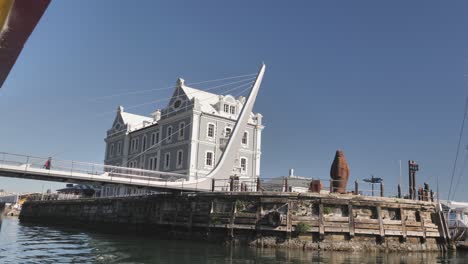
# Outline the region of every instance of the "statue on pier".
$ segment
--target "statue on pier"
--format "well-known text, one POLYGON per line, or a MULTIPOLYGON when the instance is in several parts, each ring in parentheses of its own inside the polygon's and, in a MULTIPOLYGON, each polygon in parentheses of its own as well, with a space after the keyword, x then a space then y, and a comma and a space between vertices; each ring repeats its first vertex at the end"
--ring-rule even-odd
POLYGON ((346 188, 350 173, 348 165, 343 153, 343 151, 339 150, 337 150, 331 168, 330 172, 330 176, 332 180, 331 185, 331 192, 346 193, 346 188))

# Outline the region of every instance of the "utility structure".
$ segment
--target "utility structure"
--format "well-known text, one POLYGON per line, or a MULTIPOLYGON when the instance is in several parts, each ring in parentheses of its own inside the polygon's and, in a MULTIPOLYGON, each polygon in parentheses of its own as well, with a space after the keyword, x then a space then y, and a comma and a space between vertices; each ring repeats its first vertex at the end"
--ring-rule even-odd
MULTIPOLYGON (((374 175, 371 175, 371 178, 365 179, 363 181, 370 183, 372 187, 372 196, 374 196, 374 184, 381 184, 381 186, 383 182, 383 179, 378 177, 374 177, 374 175)), ((382 185, 381 187, 381 196, 383 196, 383 187, 382 185)))
POLYGON ((416 172, 419 171, 419 166, 414 160, 410 160, 408 161, 409 179, 409 198, 413 200, 417 199, 416 198, 416 172))

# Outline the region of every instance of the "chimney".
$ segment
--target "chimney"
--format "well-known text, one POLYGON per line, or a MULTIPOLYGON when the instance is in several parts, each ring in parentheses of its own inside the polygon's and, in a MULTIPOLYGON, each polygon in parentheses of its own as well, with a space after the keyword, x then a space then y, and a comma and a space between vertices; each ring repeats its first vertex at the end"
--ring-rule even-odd
POLYGON ((162 110, 158 109, 156 111, 151 114, 153 118, 154 121, 157 122, 161 119, 161 111, 162 110))

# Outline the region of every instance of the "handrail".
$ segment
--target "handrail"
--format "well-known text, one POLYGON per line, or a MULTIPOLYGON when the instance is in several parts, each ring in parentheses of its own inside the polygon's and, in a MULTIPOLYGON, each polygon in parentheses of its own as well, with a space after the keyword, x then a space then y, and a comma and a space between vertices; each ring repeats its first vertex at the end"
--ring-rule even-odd
MULTIPOLYGON (((96 175, 108 173, 115 175, 142 176, 160 178, 160 176, 164 176, 182 178, 186 178, 187 175, 169 172, 140 169, 141 168, 133 168, 109 165, 95 163, 83 162, 71 160, 52 159, 52 169, 59 171, 68 171, 72 174, 75 172, 80 172, 96 174, 96 175), (89 169, 84 169, 83 166, 91 167, 89 169), (110 172, 106 170, 113 170, 110 172), (71 166, 67 166, 68 163, 71 166)), ((31 168, 37 167, 43 165, 30 161, 33 160, 41 160, 46 161, 48 158, 4 152, 0 152, 1 157, 0 164, 14 163, 22 165, 26 165, 25 171, 31 168), (24 158, 26 161, 20 161, 17 159, 9 159, 8 157, 24 158)))

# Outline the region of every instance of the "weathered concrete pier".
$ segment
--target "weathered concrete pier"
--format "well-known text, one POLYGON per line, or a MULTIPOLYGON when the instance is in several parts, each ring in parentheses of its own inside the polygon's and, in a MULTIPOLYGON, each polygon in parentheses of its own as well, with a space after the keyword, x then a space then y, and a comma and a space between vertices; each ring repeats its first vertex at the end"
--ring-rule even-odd
POLYGON ((24 204, 20 217, 20 221, 106 228, 110 228, 114 231, 127 229, 184 239, 198 239, 211 241, 246 244, 259 247, 277 247, 300 248, 315 250, 361 250, 384 251, 435 251, 448 249, 448 242, 445 221, 438 211, 435 203, 423 201, 341 194, 291 193, 258 192, 252 193, 240 192, 224 193, 208 193, 162 194, 147 196, 47 201, 29 201, 24 204))

